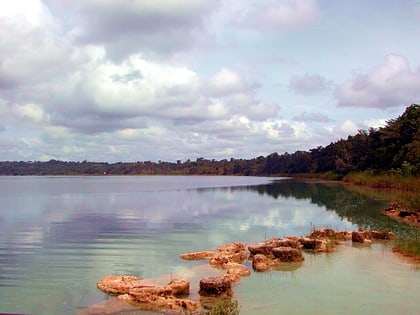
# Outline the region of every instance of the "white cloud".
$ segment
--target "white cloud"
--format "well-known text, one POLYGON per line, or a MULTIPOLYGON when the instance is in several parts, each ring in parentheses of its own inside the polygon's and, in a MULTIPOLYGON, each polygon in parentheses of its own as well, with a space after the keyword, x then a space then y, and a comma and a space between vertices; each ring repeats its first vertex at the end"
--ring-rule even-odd
POLYGON ((357 133, 359 129, 359 128, 354 122, 350 120, 346 120, 340 125, 338 129, 342 132, 339 133, 346 135, 353 135, 357 133))
POLYGON ((231 94, 242 91, 245 87, 245 83, 243 81, 242 77, 236 72, 232 70, 226 68, 222 68, 222 69, 208 79, 208 85, 209 91, 211 95, 222 95, 231 94))
POLYGON ((66 2, 47 1, 54 13, 62 15, 71 29, 71 33, 74 40, 81 45, 92 44, 106 47, 107 56, 114 60, 122 60, 132 54, 141 53, 150 56, 167 56, 191 46, 197 35, 203 32, 203 19, 218 4, 218 0, 135 0, 107 1, 85 0, 75 0, 66 2))
POLYGON ((311 95, 320 93, 324 92, 328 89, 331 84, 325 78, 318 74, 309 75, 311 74, 306 74, 303 76, 292 76, 289 82, 289 88, 295 92, 302 95, 311 95))
POLYGON ((320 12, 316 0, 286 0, 282 1, 277 1, 268 5, 260 10, 257 10, 250 18, 251 23, 260 30, 280 30, 280 31, 298 28, 312 23, 316 21, 320 18, 320 12))
POLYGON ((420 100, 420 67, 416 70, 411 70, 408 62, 404 57, 397 55, 388 55, 383 65, 369 69, 366 74, 358 74, 351 80, 339 85, 335 91, 335 95, 338 102, 338 106, 345 107, 368 107, 381 108, 394 107, 404 105, 409 105, 420 100))
POLYGON ((48 120, 48 115, 46 115, 43 109, 39 106, 35 104, 27 104, 23 105, 15 105, 13 108, 17 115, 22 118, 25 119, 38 123, 41 123, 48 120))

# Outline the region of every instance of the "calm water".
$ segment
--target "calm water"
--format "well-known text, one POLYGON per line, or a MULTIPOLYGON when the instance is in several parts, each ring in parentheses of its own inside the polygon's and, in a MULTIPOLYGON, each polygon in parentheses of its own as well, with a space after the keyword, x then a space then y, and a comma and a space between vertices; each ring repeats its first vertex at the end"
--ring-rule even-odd
MULTIPOLYGON (((221 244, 234 241, 257 242, 273 236, 307 235, 312 225, 337 229, 386 228, 401 234, 417 233, 414 229, 397 223, 377 213, 386 201, 381 198, 371 198, 340 186, 267 178, 239 177, 187 177, 143 176, 139 177, 0 177, 0 312, 42 314, 75 314, 94 304, 106 302, 107 296, 96 290, 96 282, 103 276, 113 274, 132 274, 145 277, 168 277, 178 274, 189 277, 195 286, 207 269, 205 264, 181 261, 177 256, 181 253, 197 250, 212 249, 221 244)), ((402 260, 390 252, 390 244, 375 244, 369 247, 353 247, 349 242, 332 254, 306 255, 303 264, 286 266, 284 270, 253 274, 234 288, 243 314, 420 314, 420 278, 419 267, 402 260)), ((151 314, 138 311, 129 314, 151 314)))

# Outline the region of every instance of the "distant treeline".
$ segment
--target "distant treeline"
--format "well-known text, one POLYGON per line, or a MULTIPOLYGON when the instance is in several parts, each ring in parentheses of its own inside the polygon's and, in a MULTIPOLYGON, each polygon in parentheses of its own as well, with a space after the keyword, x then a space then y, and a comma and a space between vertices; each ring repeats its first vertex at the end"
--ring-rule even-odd
POLYGON ((276 175, 329 173, 339 177, 353 171, 389 172, 404 175, 420 175, 420 105, 414 104, 406 108, 405 112, 398 118, 387 121, 386 126, 377 129, 361 130, 355 135, 331 143, 325 147, 320 146, 307 151, 299 151, 281 154, 273 153, 267 156, 261 156, 251 159, 236 159, 210 160, 203 158, 199 158, 194 161, 160 162, 149 161, 124 163, 87 162, 69 162, 54 160, 43 162, 6 161, 0 163, 0 175, 144 175, 226 175, 267 176, 276 175))

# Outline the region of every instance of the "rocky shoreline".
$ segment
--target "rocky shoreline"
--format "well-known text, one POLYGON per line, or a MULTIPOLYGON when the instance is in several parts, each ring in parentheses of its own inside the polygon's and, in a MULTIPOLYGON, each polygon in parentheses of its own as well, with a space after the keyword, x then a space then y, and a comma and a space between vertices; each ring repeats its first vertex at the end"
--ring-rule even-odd
POLYGON ((410 210, 402 208, 399 204, 398 204, 394 202, 388 207, 383 209, 382 212, 384 214, 395 220, 409 224, 415 226, 420 227, 420 212, 418 211, 410 210))
MULTIPOLYGON (((368 245, 374 241, 381 240, 392 240, 396 236, 391 232, 369 231, 336 231, 326 228, 318 230, 313 230, 310 235, 300 238, 293 236, 278 238, 273 238, 260 242, 246 245, 242 243, 232 243, 220 246, 215 249, 181 254, 180 258, 187 261, 207 260, 210 267, 220 271, 217 275, 203 278, 199 282, 198 292, 191 292, 190 280, 181 278, 175 279, 164 285, 157 284, 153 279, 145 279, 131 275, 123 276, 107 276, 99 280, 97 284, 98 289, 116 298, 120 303, 120 308, 127 306, 140 309, 167 312, 171 314, 202 314, 206 309, 210 309, 222 299, 230 299, 234 293, 233 286, 238 284, 242 277, 247 277, 253 272, 264 272, 271 269, 275 270, 285 264, 300 264, 304 259, 302 252, 322 253, 334 251, 335 247, 345 241, 350 241, 354 243, 362 243, 368 245), (194 300, 193 297, 198 294, 199 298, 194 300)), ((90 314, 88 309, 86 314, 90 314)))

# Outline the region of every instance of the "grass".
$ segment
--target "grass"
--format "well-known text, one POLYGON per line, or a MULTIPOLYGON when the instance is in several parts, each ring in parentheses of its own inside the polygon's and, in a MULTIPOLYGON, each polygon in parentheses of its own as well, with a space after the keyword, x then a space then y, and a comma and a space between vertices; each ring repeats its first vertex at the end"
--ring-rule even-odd
POLYGON ((231 301, 225 301, 218 304, 207 312, 206 315, 239 315, 239 306, 237 301, 235 299, 234 301, 230 300, 231 301))
POLYGON ((375 188, 390 189, 395 190, 395 199, 393 202, 397 204, 401 207, 409 210, 420 211, 420 176, 403 176, 399 174, 373 174, 369 172, 348 173, 343 179, 344 182, 352 183, 356 185, 367 186, 375 188))
POLYGON ((415 235, 409 238, 403 239, 398 239, 396 243, 396 250, 401 253, 410 256, 414 256, 418 258, 420 258, 420 235, 418 232, 417 235, 415 235))
MULTIPOLYGON (((403 209, 420 212, 420 177, 412 175, 406 176, 393 172, 391 172, 380 174, 374 174, 370 172, 354 172, 346 175, 343 179, 344 182, 348 182, 357 185, 392 190, 388 193, 392 194, 392 204, 403 209)), ((420 258, 420 233, 417 232, 412 235, 404 237, 399 237, 396 242, 396 251, 408 256, 413 256, 416 258, 420 258)))

